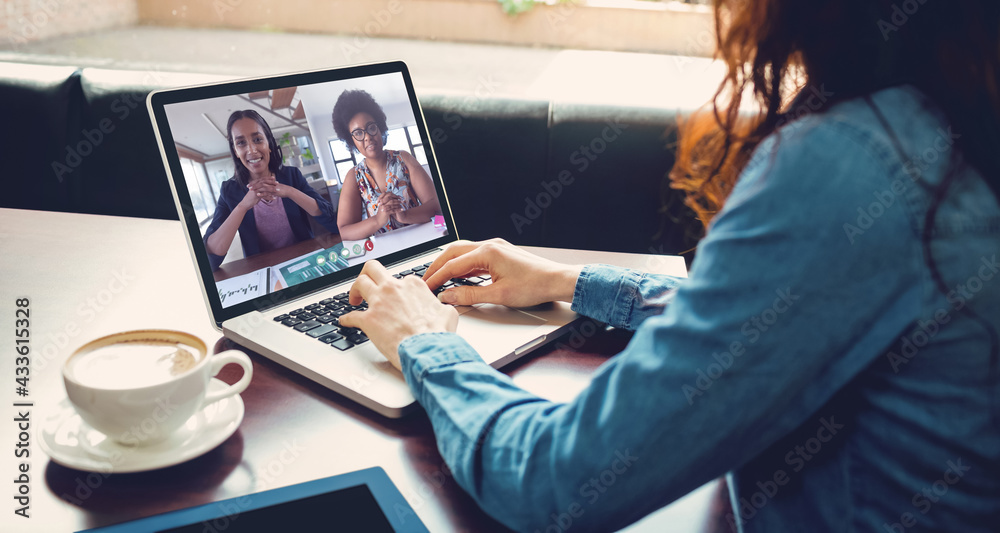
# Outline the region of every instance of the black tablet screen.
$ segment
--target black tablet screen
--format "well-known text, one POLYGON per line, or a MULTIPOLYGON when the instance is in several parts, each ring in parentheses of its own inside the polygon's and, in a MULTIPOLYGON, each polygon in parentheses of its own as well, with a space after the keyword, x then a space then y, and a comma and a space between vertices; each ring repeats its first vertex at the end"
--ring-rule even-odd
POLYGON ((319 531, 340 532, 393 533, 393 529, 367 486, 359 485, 344 489, 256 509, 241 511, 240 505, 249 506, 250 497, 233 499, 220 503, 220 510, 225 514, 217 518, 166 530, 162 530, 158 533, 247 533, 289 531, 319 531))

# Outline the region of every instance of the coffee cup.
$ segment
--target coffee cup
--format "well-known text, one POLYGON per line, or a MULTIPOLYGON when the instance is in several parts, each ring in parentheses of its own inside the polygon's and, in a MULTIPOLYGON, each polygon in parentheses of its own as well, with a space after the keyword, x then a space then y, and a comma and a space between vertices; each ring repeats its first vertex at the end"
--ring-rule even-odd
POLYGON ((164 330, 137 330, 109 335, 90 342, 75 350, 63 366, 63 377, 69 400, 84 422, 118 443, 129 446, 139 446, 163 441, 182 426, 193 415, 209 404, 242 392, 249 385, 253 372, 251 360, 237 349, 210 356, 205 343, 197 337, 183 332, 164 330), (237 382, 222 389, 208 392, 210 380, 227 364, 237 364, 244 369, 243 377, 237 382))

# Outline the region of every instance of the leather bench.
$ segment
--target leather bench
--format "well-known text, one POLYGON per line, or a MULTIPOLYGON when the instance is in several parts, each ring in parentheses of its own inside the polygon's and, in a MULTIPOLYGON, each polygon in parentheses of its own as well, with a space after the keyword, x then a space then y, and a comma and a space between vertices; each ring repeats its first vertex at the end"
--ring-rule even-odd
MULTIPOLYGON (((500 236, 517 244, 644 253, 679 253, 693 246, 691 227, 673 222, 671 217, 684 211, 677 193, 665 186, 665 175, 673 163, 674 113, 659 109, 574 104, 504 97, 479 98, 463 94, 423 94, 417 89, 441 171, 447 178, 449 199, 463 238, 477 240, 500 236), (673 213, 663 213, 663 205, 672 205, 673 213)), ((210 76, 0 63, 0 105, 9 125, 0 135, 11 171, 4 179, 8 192, 0 197, 0 207, 8 207, 167 219, 177 218, 145 105, 145 95, 156 88, 215 79, 210 76)))

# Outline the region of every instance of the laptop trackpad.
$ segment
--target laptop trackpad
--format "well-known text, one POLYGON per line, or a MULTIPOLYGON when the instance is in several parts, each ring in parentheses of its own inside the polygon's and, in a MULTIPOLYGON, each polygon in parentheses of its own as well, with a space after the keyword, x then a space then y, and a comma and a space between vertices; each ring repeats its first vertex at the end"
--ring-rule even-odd
POLYGON ((538 336, 537 329, 546 323, 546 320, 512 308, 491 304, 480 304, 470 308, 459 317, 457 333, 469 342, 487 362, 491 363, 501 357, 512 353, 518 348, 538 336))
POLYGON ((483 321, 499 325, 512 325, 535 326, 541 325, 547 322, 546 320, 514 308, 493 304, 479 304, 469 307, 463 306, 465 309, 460 308, 459 313, 462 318, 461 320, 474 319, 483 321))

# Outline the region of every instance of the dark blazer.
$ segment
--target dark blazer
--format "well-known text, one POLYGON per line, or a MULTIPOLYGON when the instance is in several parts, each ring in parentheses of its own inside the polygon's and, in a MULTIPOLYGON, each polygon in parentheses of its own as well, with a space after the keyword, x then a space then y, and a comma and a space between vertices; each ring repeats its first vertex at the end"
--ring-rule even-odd
MULTIPOLYGON (((275 175, 279 184, 292 186, 316 200, 322 214, 316 218, 317 222, 335 234, 339 234, 335 213, 331 205, 314 191, 297 168, 283 165, 275 175)), ((238 183, 234 177, 223 182, 220 196, 213 219, 203 238, 207 245, 207 240, 229 216, 233 209, 246 195, 246 188, 238 183)), ((297 242, 312 238, 313 234, 308 220, 309 215, 291 199, 282 198, 291 229, 297 242)), ((260 253, 260 245, 253 211, 249 210, 239 225, 239 234, 245 256, 260 253)), ((225 256, 208 253, 212 270, 218 269, 225 256)))

